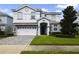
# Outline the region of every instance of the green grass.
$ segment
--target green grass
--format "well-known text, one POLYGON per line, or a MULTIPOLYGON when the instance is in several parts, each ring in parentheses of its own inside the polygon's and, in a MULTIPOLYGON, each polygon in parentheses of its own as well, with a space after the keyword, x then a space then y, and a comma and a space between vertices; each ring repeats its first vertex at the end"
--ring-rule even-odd
POLYGON ((52 36, 37 36, 32 40, 31 45, 79 45, 79 36, 78 36, 74 38, 64 38, 52 36))
POLYGON ((74 52, 72 51, 22 51, 21 54, 79 54, 79 51, 74 52))

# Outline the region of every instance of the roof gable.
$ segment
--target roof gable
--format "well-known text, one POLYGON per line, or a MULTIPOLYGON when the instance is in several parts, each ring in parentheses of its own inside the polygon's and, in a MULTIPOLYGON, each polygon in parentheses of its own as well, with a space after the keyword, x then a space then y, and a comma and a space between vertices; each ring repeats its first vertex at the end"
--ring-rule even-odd
POLYGON ((3 16, 8 17, 13 19, 14 18, 9 15, 5 13, 1 12, 0 13, 0 17, 5 17, 3 16))
POLYGON ((28 8, 32 9, 32 10, 36 11, 36 10, 29 6, 22 6, 16 9, 12 9, 13 12, 16 12, 22 9, 27 7, 28 8))
POLYGON ((43 19, 45 19, 49 21, 51 21, 45 17, 43 17, 37 20, 38 21, 39 21, 43 19))

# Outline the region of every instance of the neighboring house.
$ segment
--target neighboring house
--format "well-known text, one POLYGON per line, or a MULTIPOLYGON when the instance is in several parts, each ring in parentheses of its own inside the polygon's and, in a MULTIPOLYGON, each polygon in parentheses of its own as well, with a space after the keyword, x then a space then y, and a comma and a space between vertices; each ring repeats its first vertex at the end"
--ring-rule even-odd
POLYGON ((6 14, 2 12, 0 12, 0 31, 4 31, 6 33, 4 34, 9 34, 13 32, 13 18, 7 14, 6 14))
POLYGON ((16 35, 49 35, 50 32, 60 32, 60 28, 61 28, 58 21, 55 20, 59 20, 61 15, 61 13, 59 12, 45 12, 40 9, 35 9, 31 7, 27 6, 22 6, 16 9, 12 9, 13 13, 13 19, 14 17, 13 22, 14 24, 16 29, 15 29, 16 31, 16 35))
POLYGON ((73 22, 76 23, 78 24, 78 26, 76 26, 76 29, 78 32, 79 35, 79 13, 78 11, 76 15, 77 17, 77 19, 73 22))

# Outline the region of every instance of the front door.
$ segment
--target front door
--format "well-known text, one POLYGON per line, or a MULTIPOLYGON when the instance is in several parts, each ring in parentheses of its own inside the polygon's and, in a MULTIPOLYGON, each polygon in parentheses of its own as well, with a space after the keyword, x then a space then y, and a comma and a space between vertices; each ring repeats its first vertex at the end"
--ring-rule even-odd
POLYGON ((40 23, 40 34, 43 35, 47 35, 47 23, 40 23))

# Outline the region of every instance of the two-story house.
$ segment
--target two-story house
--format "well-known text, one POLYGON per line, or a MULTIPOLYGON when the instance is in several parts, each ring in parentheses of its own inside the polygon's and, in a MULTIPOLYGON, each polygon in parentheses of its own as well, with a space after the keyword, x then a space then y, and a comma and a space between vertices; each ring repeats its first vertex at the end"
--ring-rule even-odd
POLYGON ((13 17, 9 16, 9 15, 2 12, 0 12, 0 31, 5 31, 6 34, 9 34, 13 32, 13 17))
POLYGON ((60 17, 61 13, 59 12, 45 12, 40 9, 35 9, 29 6, 22 6, 16 9, 12 9, 13 13, 13 19, 14 17, 13 22, 14 23, 16 30, 16 35, 49 35, 50 32, 60 32, 60 28, 61 28, 59 24, 60 23, 55 20, 60 19, 60 17))

